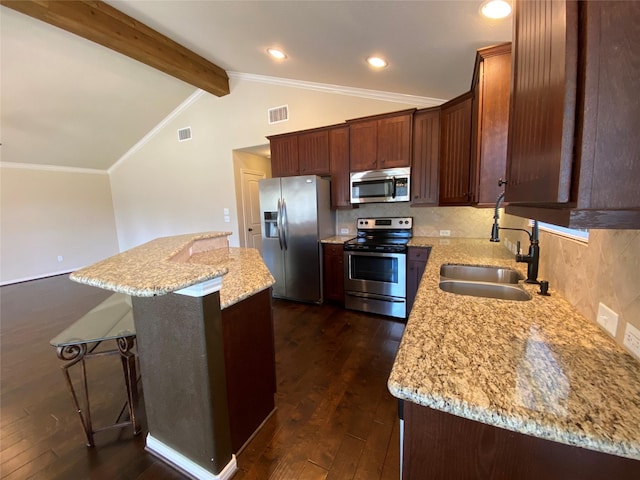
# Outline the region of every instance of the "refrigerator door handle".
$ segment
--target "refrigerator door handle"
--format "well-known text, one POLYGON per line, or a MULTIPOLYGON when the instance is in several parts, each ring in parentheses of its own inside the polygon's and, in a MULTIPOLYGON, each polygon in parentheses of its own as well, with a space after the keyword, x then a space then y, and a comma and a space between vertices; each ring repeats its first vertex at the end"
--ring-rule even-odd
POLYGON ((277 212, 276 225, 279 243, 280 249, 283 250, 283 239, 282 216, 282 209, 281 200, 282 199, 278 198, 277 207, 277 212))
POLYGON ((283 238, 284 250, 288 249, 287 239, 288 233, 288 222, 286 202, 284 198, 283 197, 281 206, 282 212, 282 217, 283 231, 282 236, 283 238))

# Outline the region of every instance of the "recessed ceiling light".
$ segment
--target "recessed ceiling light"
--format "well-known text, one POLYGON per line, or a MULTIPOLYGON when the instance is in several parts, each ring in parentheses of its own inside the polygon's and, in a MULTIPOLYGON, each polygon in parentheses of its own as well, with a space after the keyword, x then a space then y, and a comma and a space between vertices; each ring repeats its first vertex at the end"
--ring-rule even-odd
POLYGON ((388 65, 387 61, 380 57, 375 56, 371 56, 367 58, 367 63, 371 66, 377 68, 383 68, 387 66, 388 65))
POLYGON ((481 6, 480 10, 483 15, 488 18, 495 19, 499 19, 504 18, 510 15, 511 11, 511 5, 507 1, 503 0, 486 0, 481 6))
POLYGON ((281 60, 282 60, 288 57, 287 56, 282 50, 275 48, 268 48, 267 51, 269 55, 276 59, 281 60))

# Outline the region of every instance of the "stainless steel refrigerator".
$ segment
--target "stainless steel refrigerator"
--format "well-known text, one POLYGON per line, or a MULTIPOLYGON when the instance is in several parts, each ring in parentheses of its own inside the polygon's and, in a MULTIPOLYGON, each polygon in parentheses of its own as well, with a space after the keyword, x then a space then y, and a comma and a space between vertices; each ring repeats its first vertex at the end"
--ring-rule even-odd
POLYGON ((335 214, 330 208, 330 182, 317 176, 296 176, 259 180, 260 215, 263 222, 262 231, 262 253, 265 263, 276 280, 273 290, 274 297, 313 303, 322 303, 321 239, 335 234, 335 214))

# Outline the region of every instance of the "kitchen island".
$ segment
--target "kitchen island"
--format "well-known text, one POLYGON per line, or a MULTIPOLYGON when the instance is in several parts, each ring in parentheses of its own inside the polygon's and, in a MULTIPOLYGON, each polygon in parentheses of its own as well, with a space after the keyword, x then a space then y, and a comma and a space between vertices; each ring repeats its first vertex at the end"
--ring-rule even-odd
POLYGON ((235 454, 274 409, 275 371, 270 287, 275 282, 256 249, 228 248, 228 232, 205 232, 157 239, 74 272, 70 278, 77 282, 131 295, 149 431, 146 444, 147 450, 194 478, 230 478, 236 470, 235 454))
POLYGON ((446 293, 439 288, 440 266, 445 263, 500 265, 524 271, 504 247, 484 239, 446 239, 413 237, 408 246, 431 247, 431 253, 388 382, 390 392, 404 402, 403 478, 640 478, 640 364, 551 288, 551 297, 538 295, 538 285, 522 285, 533 297, 527 301, 509 301, 446 293))

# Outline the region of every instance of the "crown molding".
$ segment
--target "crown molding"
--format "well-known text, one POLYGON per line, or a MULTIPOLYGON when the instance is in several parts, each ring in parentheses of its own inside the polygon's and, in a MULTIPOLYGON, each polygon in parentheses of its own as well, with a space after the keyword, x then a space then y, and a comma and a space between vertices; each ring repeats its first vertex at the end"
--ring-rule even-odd
POLYGON ((5 168, 21 169, 28 170, 49 171, 65 173, 97 174, 100 175, 108 175, 107 170, 84 168, 49 165, 21 163, 13 162, 0 162, 0 167, 5 168))
POLYGON ((318 91, 328 93, 344 95, 405 104, 422 108, 438 106, 446 102, 446 100, 442 99, 374 90, 336 85, 275 77, 232 71, 227 72, 230 79, 270 84, 274 85, 318 91))

